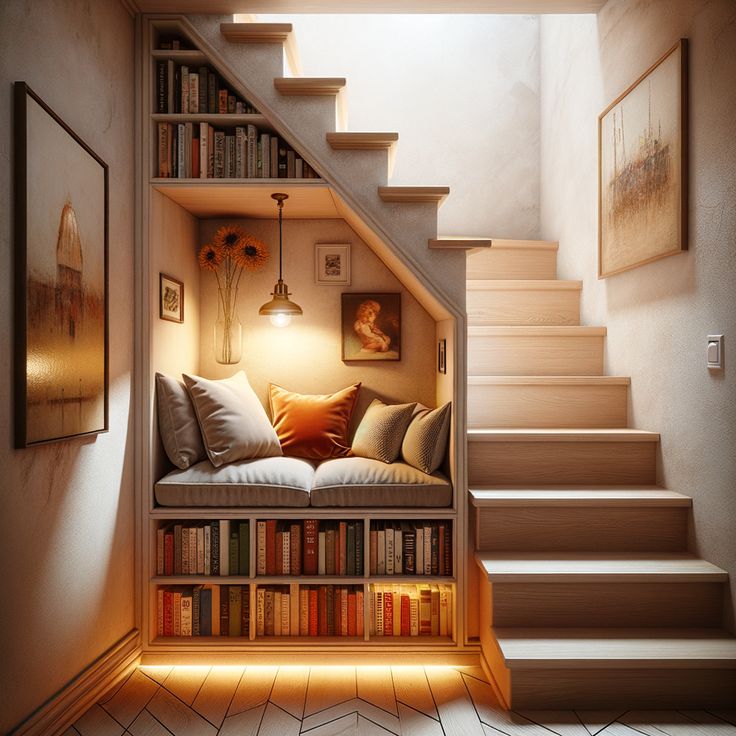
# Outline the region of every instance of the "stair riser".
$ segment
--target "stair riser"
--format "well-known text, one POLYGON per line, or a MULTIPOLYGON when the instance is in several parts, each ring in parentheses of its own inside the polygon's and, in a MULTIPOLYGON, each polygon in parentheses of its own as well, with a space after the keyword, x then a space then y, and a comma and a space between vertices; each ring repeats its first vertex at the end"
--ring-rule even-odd
POLYGON ((496 335, 488 336, 468 335, 468 373, 472 375, 603 375, 604 336, 514 336, 496 335))
POLYGON ((490 596, 492 603, 491 624, 500 627, 719 627, 722 621, 723 583, 505 583, 484 581, 491 589, 490 596))
POLYGON ((514 669, 511 673, 511 706, 515 709, 654 709, 694 709, 733 708, 736 685, 736 669, 637 669, 514 669))
POLYGON ((555 385, 501 384, 481 385, 469 384, 468 389, 468 428, 626 428, 628 421, 628 386, 624 384, 596 385, 580 384, 555 385))
POLYGON ((639 484, 652 485, 656 482, 656 442, 477 442, 469 439, 468 446, 469 485, 507 485, 511 486, 551 484, 635 485, 639 484))
POLYGON ((468 279, 556 279, 556 250, 522 250, 496 248, 492 247, 468 255, 466 265, 466 275, 468 279))
POLYGON ((489 325, 552 325, 559 326, 579 324, 580 301, 580 289, 552 290, 498 290, 494 289, 484 290, 468 289, 467 294, 467 310, 470 324, 489 325))
POLYGON ((476 549, 486 551, 494 550, 517 551, 588 551, 615 552, 638 551, 660 551, 665 552, 684 551, 686 544, 688 509, 648 507, 644 508, 582 507, 531 507, 495 507, 483 510, 478 515, 476 534, 476 549))

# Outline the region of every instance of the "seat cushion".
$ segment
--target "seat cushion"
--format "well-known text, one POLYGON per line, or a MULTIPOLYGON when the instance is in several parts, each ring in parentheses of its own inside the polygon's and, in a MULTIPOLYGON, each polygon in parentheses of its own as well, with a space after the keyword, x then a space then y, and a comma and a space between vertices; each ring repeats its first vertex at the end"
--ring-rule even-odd
POLYGON ((315 471, 310 463, 301 459, 285 457, 271 457, 234 462, 215 468, 207 459, 185 470, 174 470, 155 484, 155 500, 162 506, 240 507, 268 506, 305 507, 309 505, 311 488, 315 471))
POLYGON ((311 495, 311 506, 366 507, 445 507, 452 503, 452 486, 444 476, 437 472, 431 475, 422 472, 407 464, 398 462, 387 464, 379 460, 359 457, 333 459, 320 464, 315 473, 311 495))

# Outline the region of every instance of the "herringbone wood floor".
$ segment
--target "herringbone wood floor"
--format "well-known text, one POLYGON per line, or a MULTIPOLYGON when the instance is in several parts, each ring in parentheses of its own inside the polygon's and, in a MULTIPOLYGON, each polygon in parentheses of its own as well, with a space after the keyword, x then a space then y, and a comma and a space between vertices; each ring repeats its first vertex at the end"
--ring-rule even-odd
POLYGON ((179 666, 173 667, 138 667, 119 687, 108 693, 75 723, 65 736, 217 736, 328 736, 404 734, 410 736, 581 736, 736 736, 736 712, 677 711, 627 712, 507 712, 501 708, 480 667, 422 666, 321 666, 220 666, 206 667, 179 666))

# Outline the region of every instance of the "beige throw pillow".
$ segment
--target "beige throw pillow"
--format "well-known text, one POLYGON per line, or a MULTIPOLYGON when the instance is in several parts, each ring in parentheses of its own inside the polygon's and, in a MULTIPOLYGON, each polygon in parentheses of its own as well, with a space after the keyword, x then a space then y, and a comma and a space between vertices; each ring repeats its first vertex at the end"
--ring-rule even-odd
POLYGON ((352 451, 354 455, 380 460, 386 463, 391 463, 398 457, 406 430, 409 425, 416 404, 387 405, 378 399, 374 399, 369 406, 356 431, 352 446, 352 451))
POLYGON ((426 473, 430 474, 437 470, 442 463, 446 453, 451 413, 451 402, 433 410, 425 409, 416 413, 405 434, 401 449, 402 456, 405 462, 426 473))
POLYGON ((216 468, 226 463, 239 460, 283 455, 278 438, 261 403, 251 387, 244 372, 240 371, 228 379, 212 380, 184 374, 183 378, 195 408, 208 457, 216 468))
POLYGON ((174 465, 182 470, 206 458, 206 453, 195 410, 186 387, 180 380, 157 372, 155 377, 158 411, 159 432, 166 454, 174 465))

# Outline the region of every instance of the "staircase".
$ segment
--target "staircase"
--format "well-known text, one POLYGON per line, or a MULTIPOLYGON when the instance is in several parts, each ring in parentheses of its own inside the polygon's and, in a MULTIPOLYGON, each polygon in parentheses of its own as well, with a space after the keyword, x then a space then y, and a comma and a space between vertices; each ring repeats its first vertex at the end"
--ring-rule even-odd
POLYGON ((580 282, 556 280, 556 243, 494 240, 489 244, 458 240, 458 247, 485 246, 470 251, 467 260, 468 362, 468 469, 477 565, 480 569, 480 627, 483 662, 507 705, 516 709, 725 707, 736 700, 736 640, 721 630, 725 571, 685 551, 691 498, 656 486, 657 433, 628 428, 628 377, 602 376, 605 328, 579 326, 580 282))

